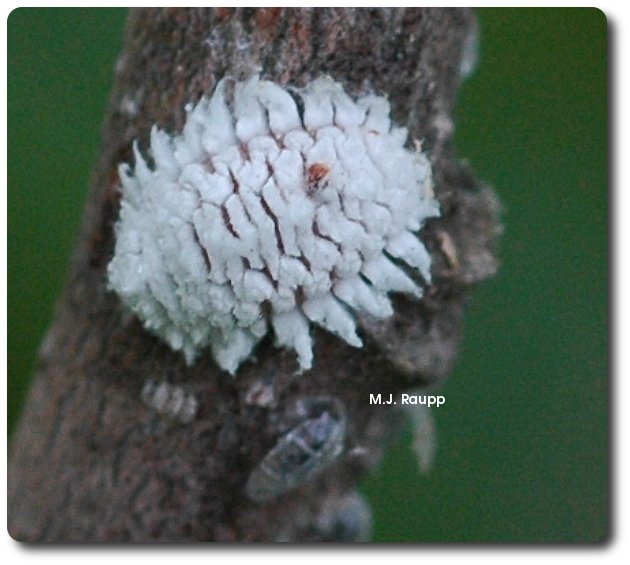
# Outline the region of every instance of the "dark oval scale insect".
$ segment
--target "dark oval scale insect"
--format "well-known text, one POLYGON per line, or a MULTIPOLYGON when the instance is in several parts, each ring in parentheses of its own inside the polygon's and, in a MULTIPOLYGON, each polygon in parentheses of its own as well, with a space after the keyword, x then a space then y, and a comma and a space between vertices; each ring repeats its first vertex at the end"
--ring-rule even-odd
POLYGON ((257 502, 266 502, 302 484, 326 469, 343 451, 345 435, 345 417, 342 410, 323 410, 319 415, 306 419, 280 438, 250 475, 245 488, 248 497, 257 502))

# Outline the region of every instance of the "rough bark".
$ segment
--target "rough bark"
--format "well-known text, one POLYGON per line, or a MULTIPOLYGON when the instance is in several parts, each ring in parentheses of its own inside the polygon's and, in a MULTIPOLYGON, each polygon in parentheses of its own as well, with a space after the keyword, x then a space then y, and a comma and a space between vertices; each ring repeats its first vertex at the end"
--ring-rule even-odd
POLYGON ((495 272, 493 249, 497 226, 497 204, 490 190, 481 188, 464 166, 452 159, 450 114, 459 80, 458 69, 464 41, 473 17, 469 10, 449 9, 169 9, 132 11, 105 126, 101 157, 95 169, 81 237, 53 323, 41 349, 32 389, 11 446, 9 477, 9 530, 14 539, 35 541, 217 541, 354 539, 358 534, 338 521, 339 501, 378 460, 397 427, 399 415, 385 406, 370 406, 369 392, 398 393, 410 387, 435 383, 447 375, 455 357, 463 309, 472 285, 495 272), (315 328, 314 368, 297 378, 294 354, 273 348, 269 337, 233 378, 218 369, 208 353, 191 368, 179 356, 145 331, 106 288, 106 267, 113 250, 113 224, 117 217, 119 196, 118 163, 131 161, 131 142, 137 138, 145 147, 152 124, 176 133, 183 125, 184 105, 211 91, 223 75, 246 76, 259 66, 264 76, 282 84, 302 85, 322 73, 330 74, 354 96, 367 87, 389 94, 395 122, 407 125, 413 138, 422 139, 432 161, 442 216, 429 222, 421 234, 433 258, 433 281, 421 301, 396 297, 396 315, 384 322, 361 321, 365 347, 358 350, 315 328), (295 419, 296 401, 324 394, 344 403, 348 424, 345 453, 335 465, 313 481, 270 502, 257 505, 242 492, 249 473, 295 419), (182 385, 200 404, 192 423, 177 424, 141 403, 141 390, 147 377, 182 385), (258 402, 252 392, 262 382, 273 385, 272 402, 258 402))

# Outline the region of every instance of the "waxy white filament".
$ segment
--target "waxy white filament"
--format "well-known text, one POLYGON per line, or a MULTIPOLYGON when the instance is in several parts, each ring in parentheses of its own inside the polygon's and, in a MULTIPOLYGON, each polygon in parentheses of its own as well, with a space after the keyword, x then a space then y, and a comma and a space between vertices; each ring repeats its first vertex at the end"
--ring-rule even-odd
POLYGON ((234 86, 233 102, 226 102, 226 81, 221 81, 210 99, 204 98, 189 112, 181 135, 172 136, 154 127, 151 133, 150 151, 154 164, 150 167, 134 144, 135 166, 121 165, 122 203, 116 229, 116 250, 108 269, 109 285, 144 324, 192 363, 201 350, 209 346, 218 365, 233 374, 272 325, 277 345, 295 350, 301 370, 312 367, 311 323, 319 325, 354 346, 362 346, 356 331, 355 311, 382 318, 392 315, 389 292, 422 293, 401 265, 429 280, 430 257, 416 234, 427 218, 438 215, 438 205, 433 197, 429 162, 423 153, 406 148, 407 130, 391 125, 387 99, 371 95, 352 101, 340 84, 325 76, 300 89, 290 90, 255 76, 234 86))

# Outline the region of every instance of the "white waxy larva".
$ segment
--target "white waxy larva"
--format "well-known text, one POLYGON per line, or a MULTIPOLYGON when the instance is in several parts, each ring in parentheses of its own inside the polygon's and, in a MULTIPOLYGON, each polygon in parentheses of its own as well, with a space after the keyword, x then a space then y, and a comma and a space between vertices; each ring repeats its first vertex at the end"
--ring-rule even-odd
POLYGON ((149 149, 154 165, 150 166, 134 142, 135 166, 121 165, 122 200, 114 255, 108 267, 109 285, 150 331, 165 340, 172 349, 183 352, 189 365, 208 346, 220 367, 234 373, 269 329, 275 333, 277 345, 295 350, 301 371, 313 365, 311 325, 318 325, 356 347, 362 346, 356 331, 356 313, 385 318, 392 314, 389 292, 404 292, 421 297, 420 278, 429 281, 430 257, 416 233, 427 219, 440 213, 432 192, 429 159, 418 149, 406 148, 407 131, 392 124, 386 98, 372 95, 353 100, 329 77, 319 78, 301 89, 287 89, 256 76, 234 84, 233 100, 229 99, 226 79, 220 82, 211 98, 187 107, 187 119, 181 134, 173 136, 153 127, 149 149))
POLYGON ((152 379, 147 379, 141 392, 141 398, 145 405, 159 413, 170 417, 184 424, 192 421, 196 415, 198 406, 195 396, 187 392, 180 386, 171 384, 164 381, 158 382, 152 379))

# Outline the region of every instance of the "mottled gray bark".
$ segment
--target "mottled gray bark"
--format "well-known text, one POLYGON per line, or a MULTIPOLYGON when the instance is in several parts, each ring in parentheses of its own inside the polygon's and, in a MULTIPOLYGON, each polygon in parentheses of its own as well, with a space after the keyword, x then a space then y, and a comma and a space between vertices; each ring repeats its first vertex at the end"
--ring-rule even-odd
POLYGON ((444 378, 455 358, 463 309, 472 285, 495 272, 493 249, 497 228, 497 203, 452 156, 450 116, 459 79, 458 70, 465 38, 474 16, 466 9, 271 9, 169 9, 132 11, 104 131, 102 153, 94 174, 81 237, 53 323, 43 345, 30 395, 12 442, 9 472, 9 531, 16 539, 34 541, 217 541, 358 539, 362 535, 353 524, 352 486, 379 460, 401 417, 387 407, 368 404, 369 392, 395 393, 444 378), (255 357, 243 365, 235 379, 219 370, 208 353, 192 367, 186 367, 182 357, 147 333, 106 288, 106 267, 113 250, 113 224, 118 215, 119 187, 117 164, 130 161, 133 138, 145 145, 152 124, 176 133, 183 125, 185 104, 211 92, 219 79, 227 74, 241 78, 259 66, 265 78, 284 84, 302 85, 322 73, 330 74, 354 96, 367 87, 389 95, 395 121, 408 126, 412 137, 423 140, 432 162, 442 216, 427 223, 421 235, 433 257, 433 281, 421 302, 397 296, 395 316, 383 322, 361 320, 364 348, 357 350, 329 334, 314 328, 314 368, 297 378, 295 354, 272 347, 271 336, 257 347, 255 357), (243 491, 249 474, 284 433, 299 421, 299 402, 316 395, 338 399, 347 414, 345 449, 339 460, 318 477, 270 502, 255 503, 243 491), (197 399, 199 409, 191 423, 183 423, 163 416, 142 403, 141 390, 147 378, 179 384, 197 399))

